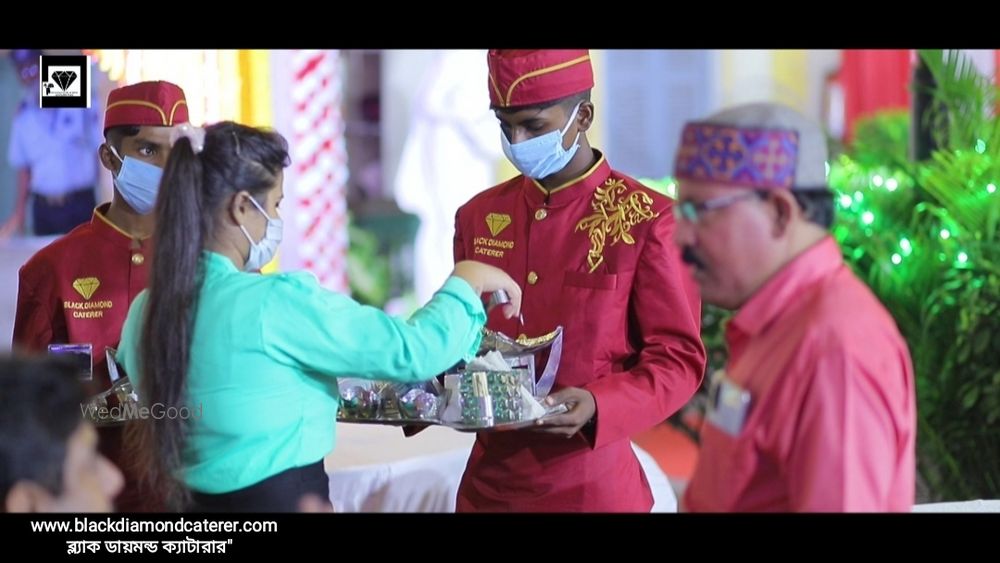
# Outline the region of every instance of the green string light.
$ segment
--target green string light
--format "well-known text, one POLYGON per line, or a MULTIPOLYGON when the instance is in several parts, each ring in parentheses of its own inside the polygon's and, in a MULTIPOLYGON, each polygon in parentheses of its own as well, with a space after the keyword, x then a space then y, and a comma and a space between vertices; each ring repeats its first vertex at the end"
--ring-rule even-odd
POLYGON ((862 215, 861 219, 863 224, 867 225, 871 225, 874 221, 875 218, 873 213, 870 211, 865 211, 862 215))
POLYGON ((912 246, 909 240, 905 237, 900 240, 899 245, 905 256, 909 256, 912 252, 912 246))
POLYGON ((946 240, 950 238, 951 234, 949 230, 945 229, 941 229, 939 235, 941 239, 946 240))
POLYGON ((901 264, 902 258, 898 253, 893 253, 891 256, 891 260, 893 264, 897 265, 901 264))

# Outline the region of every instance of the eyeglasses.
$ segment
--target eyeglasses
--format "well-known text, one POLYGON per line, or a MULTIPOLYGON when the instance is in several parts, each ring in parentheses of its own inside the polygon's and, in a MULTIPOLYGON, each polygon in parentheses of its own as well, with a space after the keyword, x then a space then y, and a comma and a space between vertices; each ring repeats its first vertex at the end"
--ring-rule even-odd
POLYGON ((696 203, 691 201, 679 201, 674 203, 673 210, 675 219, 688 221, 692 223, 697 223, 703 215, 711 211, 721 209, 747 199, 756 198, 764 198, 767 196, 761 194, 756 191, 750 191, 741 193, 723 196, 696 203))

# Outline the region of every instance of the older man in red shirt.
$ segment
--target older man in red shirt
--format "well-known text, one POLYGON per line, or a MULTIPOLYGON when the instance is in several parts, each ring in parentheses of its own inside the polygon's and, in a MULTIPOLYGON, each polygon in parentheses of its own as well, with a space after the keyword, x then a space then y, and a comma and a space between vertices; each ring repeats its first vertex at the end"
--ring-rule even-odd
POLYGON ((683 499, 683 508, 694 511, 910 511, 915 496, 915 388, 909 352, 889 312, 843 262, 840 249, 828 232, 833 216, 833 196, 826 186, 827 141, 820 126, 789 108, 775 104, 750 104, 726 110, 684 128, 674 171, 679 181, 675 238, 707 302, 738 311, 725 329, 730 355, 726 369, 711 376, 709 407, 701 436, 701 450, 696 470, 683 499))

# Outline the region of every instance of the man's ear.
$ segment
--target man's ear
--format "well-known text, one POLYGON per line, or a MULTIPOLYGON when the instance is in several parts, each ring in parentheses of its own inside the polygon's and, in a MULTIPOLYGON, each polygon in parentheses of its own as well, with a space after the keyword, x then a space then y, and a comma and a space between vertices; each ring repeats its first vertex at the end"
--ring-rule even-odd
POLYGON ((590 101, 585 101, 580 106, 576 118, 579 129, 579 131, 584 132, 588 131, 593 122, 594 114, 594 104, 590 101))
POLYGON ((768 198, 772 204, 775 216, 774 229, 773 234, 777 237, 783 236, 791 223, 795 213, 800 211, 793 194, 787 190, 774 190, 768 192, 768 198))
POLYGON ((5 511, 9 513, 30 513, 45 512, 52 503, 53 499, 53 495, 43 487, 32 481, 24 480, 20 480, 13 485, 8 492, 5 501, 5 511))
POLYGON ((98 149, 99 159, 105 169, 109 170, 113 175, 117 174, 122 164, 112 152, 109 144, 105 141, 98 149))

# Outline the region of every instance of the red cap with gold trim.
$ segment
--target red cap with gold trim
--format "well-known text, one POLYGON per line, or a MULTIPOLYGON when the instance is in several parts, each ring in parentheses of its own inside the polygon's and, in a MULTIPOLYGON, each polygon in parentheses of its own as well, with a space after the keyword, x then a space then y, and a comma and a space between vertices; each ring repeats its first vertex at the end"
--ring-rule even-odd
POLYGON ((492 108, 517 107, 535 105, 559 99, 591 89, 594 85, 593 71, 588 50, 501 50, 493 49, 488 52, 489 88, 492 108))
POLYGON ((187 105, 184 92, 178 85, 164 81, 147 81, 121 87, 109 92, 105 114, 104 131, 112 127, 121 126, 170 126, 189 122, 187 105))

